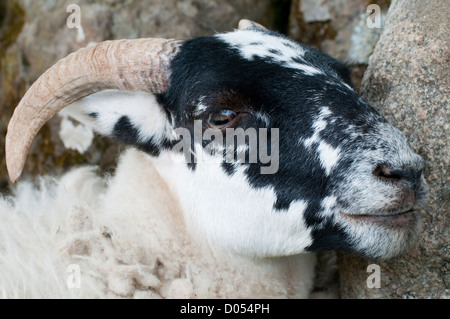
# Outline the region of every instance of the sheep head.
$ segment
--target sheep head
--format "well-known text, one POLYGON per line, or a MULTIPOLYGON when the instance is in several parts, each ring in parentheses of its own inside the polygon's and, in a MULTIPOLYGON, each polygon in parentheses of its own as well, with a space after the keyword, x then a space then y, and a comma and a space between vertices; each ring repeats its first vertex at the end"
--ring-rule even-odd
POLYGON ((6 151, 10 177, 15 182, 20 176, 32 139, 47 120, 69 104, 75 105, 79 118, 102 134, 136 147, 149 154, 178 197, 186 213, 187 222, 212 242, 239 254, 255 256, 280 256, 312 251, 340 249, 356 252, 371 258, 387 259, 400 255, 410 248, 419 231, 420 217, 417 211, 427 201, 427 186, 422 174, 423 160, 411 150, 404 136, 352 90, 347 68, 339 62, 315 49, 304 46, 249 21, 241 21, 239 31, 182 41, 151 39, 110 41, 77 52, 60 61, 43 75, 30 89, 17 108, 8 128, 6 151), (245 133, 240 143, 226 137, 239 129, 245 133), (150 93, 135 93, 104 91, 111 89, 122 91, 142 91, 150 93), (267 157, 277 162, 268 171, 267 157))

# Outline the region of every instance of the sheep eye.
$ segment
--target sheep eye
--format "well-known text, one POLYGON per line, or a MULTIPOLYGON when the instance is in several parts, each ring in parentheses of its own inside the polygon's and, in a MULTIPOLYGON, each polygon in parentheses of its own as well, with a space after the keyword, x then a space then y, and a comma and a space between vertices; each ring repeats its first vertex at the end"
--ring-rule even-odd
POLYGON ((221 129, 227 127, 233 120, 237 115, 237 113, 230 110, 221 110, 221 111, 214 113, 210 114, 207 121, 208 126, 212 128, 221 129))

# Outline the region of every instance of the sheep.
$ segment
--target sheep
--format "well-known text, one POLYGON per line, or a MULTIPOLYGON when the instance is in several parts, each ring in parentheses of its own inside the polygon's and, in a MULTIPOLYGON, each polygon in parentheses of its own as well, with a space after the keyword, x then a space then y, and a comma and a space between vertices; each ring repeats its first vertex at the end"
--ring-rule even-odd
POLYGON ((129 146, 121 156, 115 174, 102 176, 91 166, 76 167, 59 177, 41 176, 36 183, 22 181, 13 188, 13 196, 0 199, 0 293, 1 297, 85 298, 309 298, 313 286, 316 251, 345 250, 373 259, 386 260, 406 253, 414 243, 420 228, 419 208, 427 202, 427 185, 422 174, 423 160, 408 146, 407 139, 354 91, 345 65, 317 50, 300 44, 248 20, 241 20, 238 30, 184 41, 149 39, 107 41, 78 51, 59 61, 36 81, 18 105, 8 127, 6 150, 8 172, 13 183, 19 180, 33 138, 45 122, 62 110, 87 127, 129 146), (238 129, 245 129, 243 142, 231 145, 218 138, 238 129), (250 129, 267 134, 256 135, 257 159, 250 162, 250 152, 255 149, 250 129), (203 138, 208 131, 210 139, 190 140, 200 132, 203 138), (264 161, 264 146, 273 163, 264 161))

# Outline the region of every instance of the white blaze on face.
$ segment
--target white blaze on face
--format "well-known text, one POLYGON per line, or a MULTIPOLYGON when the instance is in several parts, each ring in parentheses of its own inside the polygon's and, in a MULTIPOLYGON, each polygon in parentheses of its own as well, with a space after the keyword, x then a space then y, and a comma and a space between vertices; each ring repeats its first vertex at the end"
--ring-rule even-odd
POLYGON ((321 132, 326 128, 328 124, 325 119, 332 114, 328 107, 323 107, 320 111, 317 119, 313 122, 312 127, 315 130, 312 136, 301 141, 305 147, 309 149, 316 145, 319 158, 321 165, 324 169, 327 176, 329 175, 334 167, 338 162, 340 158, 340 148, 335 148, 328 143, 321 139, 321 132))
POLYGON ((303 72, 303 74, 311 76, 317 74, 325 74, 321 70, 316 68, 305 60, 304 59, 305 50, 300 46, 294 42, 287 39, 270 34, 249 30, 242 30, 218 35, 216 36, 233 47, 239 50, 243 58, 252 61, 255 57, 268 58, 287 68, 297 69, 303 72))
POLYGON ((173 137, 173 130, 166 116, 157 102, 154 94, 143 92, 127 92, 115 90, 105 90, 86 97, 65 108, 61 113, 66 114, 83 123, 91 127, 97 132, 103 135, 110 136, 114 133, 114 127, 122 117, 127 117, 130 122, 138 133, 138 142, 146 143, 151 138, 157 143, 168 137, 173 137))
POLYGON ((205 104, 204 103, 205 96, 201 96, 198 100, 198 103, 193 113, 194 116, 198 116, 205 112, 208 108, 209 107, 205 104))
POLYGON ((327 124, 325 120, 325 118, 332 114, 328 107, 323 107, 319 113, 318 117, 317 118, 312 125, 314 132, 312 136, 304 140, 302 139, 303 143, 305 147, 309 148, 315 143, 321 142, 320 141, 320 133, 326 128, 327 124))
MULTIPOLYGON (((152 162, 168 184, 169 188, 175 192, 180 201, 188 227, 196 238, 200 240, 208 240, 213 246, 218 246, 227 251, 242 255, 259 257, 291 255, 300 253, 312 243, 311 230, 306 226, 304 214, 308 204, 304 201, 297 201, 292 203, 288 210, 278 211, 273 208, 277 198, 272 187, 254 189, 248 182, 245 173, 245 166, 239 166, 231 176, 225 173, 220 163, 204 161, 197 164, 195 170, 189 169, 184 162, 172 159, 175 155, 168 152, 162 152, 158 158, 153 158, 152 162)), ((204 153, 204 158, 209 155, 204 153)))
POLYGON ((314 134, 309 138, 305 140, 304 139, 304 144, 307 148, 311 147, 314 143, 318 143, 320 140, 320 132, 324 130, 327 125, 327 122, 321 119, 320 119, 315 122, 314 122, 313 126, 314 130, 314 134))
POLYGON ((325 170, 327 176, 328 176, 335 165, 337 164, 340 157, 340 150, 341 149, 332 147, 331 145, 323 141, 321 141, 317 149, 319 154, 320 161, 322 166, 325 170))

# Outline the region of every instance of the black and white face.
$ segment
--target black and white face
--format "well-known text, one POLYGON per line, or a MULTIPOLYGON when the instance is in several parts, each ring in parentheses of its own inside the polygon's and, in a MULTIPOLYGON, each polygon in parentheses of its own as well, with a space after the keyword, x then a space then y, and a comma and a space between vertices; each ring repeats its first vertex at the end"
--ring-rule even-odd
MULTIPOLYGON (((277 256, 297 254, 302 252, 341 249, 355 252, 371 258, 387 259, 406 252, 411 246, 419 229, 420 219, 416 211, 427 201, 427 185, 421 173, 423 165, 421 158, 410 149, 404 136, 356 94, 351 87, 348 70, 341 63, 314 49, 303 46, 270 31, 244 30, 186 41, 173 61, 169 91, 156 97, 136 94, 130 97, 138 112, 120 110, 121 97, 111 97, 106 108, 96 108, 96 103, 87 103, 84 111, 100 132, 140 148, 151 155, 156 166, 177 195, 186 214, 186 220, 210 241, 236 253, 253 256, 277 256), (231 146, 224 142, 230 129, 236 128, 262 130, 266 133, 268 149, 273 163, 264 162, 257 151, 257 161, 230 161, 226 154, 251 153, 250 136, 240 145, 231 146), (179 127, 195 135, 196 123, 201 123, 198 129, 202 134, 211 130, 225 137, 212 148, 208 141, 189 141, 191 157, 216 160, 181 163, 174 156, 193 159, 173 147, 180 142, 179 127), (118 104, 116 112, 107 112, 114 103, 118 104), (267 174, 262 171, 270 164, 274 169, 267 174)), ((261 135, 256 135, 258 148, 262 144, 261 135)))

